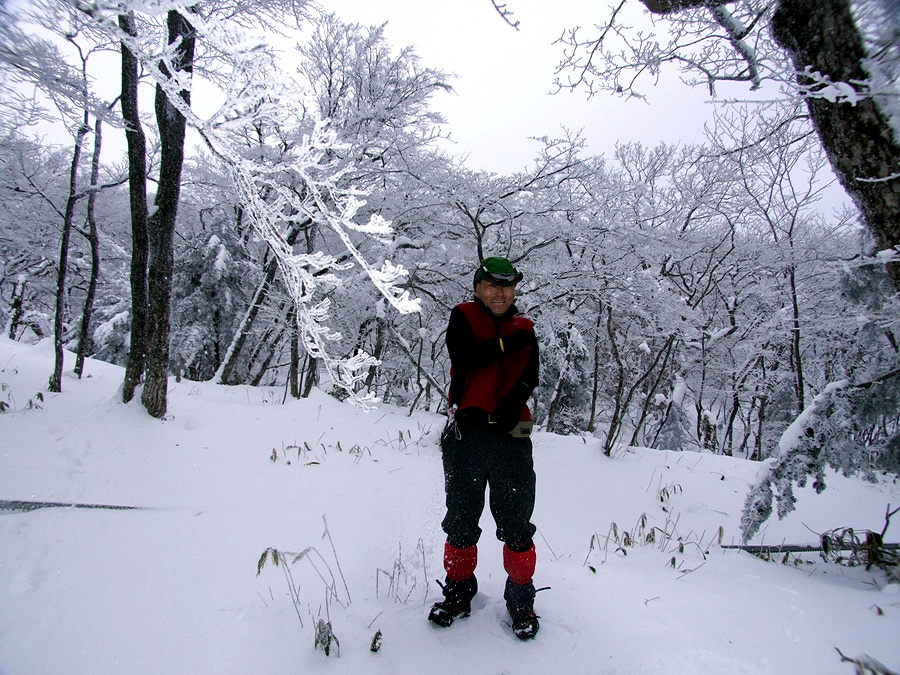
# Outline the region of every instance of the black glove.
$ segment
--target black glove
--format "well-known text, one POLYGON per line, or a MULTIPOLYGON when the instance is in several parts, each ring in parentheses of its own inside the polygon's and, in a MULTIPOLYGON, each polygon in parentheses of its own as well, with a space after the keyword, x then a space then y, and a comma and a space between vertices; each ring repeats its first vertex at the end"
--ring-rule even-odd
POLYGON ((505 401, 501 401, 496 411, 492 417, 500 429, 505 432, 511 431, 520 421, 521 406, 515 406, 511 405, 505 401))
POLYGON ((461 434, 471 430, 484 420, 486 413, 478 408, 464 408, 455 412, 454 417, 454 422, 458 430, 461 434))

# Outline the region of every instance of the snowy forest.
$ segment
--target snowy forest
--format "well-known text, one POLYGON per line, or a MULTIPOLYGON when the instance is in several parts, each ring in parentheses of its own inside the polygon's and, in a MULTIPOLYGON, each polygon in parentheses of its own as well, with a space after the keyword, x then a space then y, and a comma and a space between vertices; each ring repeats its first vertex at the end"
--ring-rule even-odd
MULTIPOLYGON (((47 387, 60 392, 64 368, 80 374, 85 357, 125 366, 122 400, 138 397, 150 416, 165 417, 168 378, 273 387, 286 397, 307 398, 314 387, 365 407, 380 400, 413 411, 443 412, 449 371, 443 333, 450 308, 471 296, 473 269, 485 256, 504 255, 526 274, 516 293, 518 309, 536 321, 541 353, 541 384, 531 401, 538 425, 549 432, 594 435, 608 456, 618 445, 694 451, 772 462, 743 514, 745 534, 752 534, 777 503, 780 513, 793 508, 792 486, 811 478, 823 490, 826 467, 861 476, 900 469, 900 324, 898 255, 900 211, 900 14, 890 0, 782 0, 774 13, 764 1, 641 0, 659 32, 654 36, 617 24, 617 7, 599 10, 593 29, 573 27, 561 40, 558 86, 593 95, 638 96, 666 64, 713 94, 721 82, 776 87, 779 97, 720 106, 702 144, 619 144, 610 156, 590 156, 578 132, 544 136, 530 165, 508 176, 472 170, 438 143, 445 129, 430 99, 452 87, 452 64, 424 64, 410 46, 388 44, 383 27, 356 25, 303 0, 180 2, 7 0, 0 11, 0 314, 5 337, 26 343, 53 340, 57 359, 47 387), (835 191, 850 197, 835 208, 835 191)), ((495 5, 498 30, 515 30, 515 1, 495 5)))

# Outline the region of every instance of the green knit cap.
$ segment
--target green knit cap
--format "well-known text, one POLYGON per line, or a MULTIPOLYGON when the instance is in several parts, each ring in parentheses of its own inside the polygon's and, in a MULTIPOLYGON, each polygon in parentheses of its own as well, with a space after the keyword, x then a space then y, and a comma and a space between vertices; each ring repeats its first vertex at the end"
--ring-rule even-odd
POLYGON ((499 286, 513 286, 523 279, 523 274, 512 265, 509 260, 503 257, 489 257, 484 259, 475 272, 473 282, 473 286, 477 286, 477 283, 482 280, 487 280, 499 286))

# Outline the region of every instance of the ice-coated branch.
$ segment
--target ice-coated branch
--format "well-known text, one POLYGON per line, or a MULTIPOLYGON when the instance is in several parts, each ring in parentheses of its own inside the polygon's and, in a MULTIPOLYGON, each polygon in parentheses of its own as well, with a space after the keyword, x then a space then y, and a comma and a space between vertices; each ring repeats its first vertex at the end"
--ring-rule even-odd
POLYGON ((298 330, 306 351, 324 365, 334 384, 347 392, 353 400, 366 404, 372 397, 357 395, 369 368, 379 361, 362 351, 348 358, 331 357, 327 344, 341 337, 328 326, 330 302, 322 293, 343 283, 336 273, 358 264, 387 301, 401 313, 418 312, 420 304, 400 285, 407 276, 406 270, 386 259, 378 266, 365 258, 352 234, 388 242, 393 233, 390 223, 375 214, 365 224, 356 221, 364 194, 340 182, 351 167, 335 159, 344 150, 326 119, 318 119, 308 92, 279 68, 272 51, 258 39, 245 36, 237 25, 192 11, 190 3, 162 0, 125 8, 117 1, 80 2, 77 6, 112 38, 124 44, 137 58, 191 127, 197 131, 212 154, 228 168, 254 233, 271 248, 294 305, 298 330), (225 104, 206 119, 201 118, 180 95, 192 86, 190 78, 176 67, 177 44, 159 48, 154 34, 131 35, 119 28, 117 16, 128 9, 159 17, 176 10, 192 25, 202 43, 225 59, 230 72, 225 81, 225 104), (339 262, 335 256, 320 252, 295 253, 280 231, 285 222, 302 215, 336 233, 354 262, 339 262), (278 130, 279 142, 248 150, 245 141, 261 129, 278 130))
POLYGON ((757 55, 754 49, 745 39, 750 30, 721 4, 712 8, 711 10, 718 23, 726 30, 729 40, 735 49, 747 63, 748 77, 753 89, 757 89, 761 84, 757 55))

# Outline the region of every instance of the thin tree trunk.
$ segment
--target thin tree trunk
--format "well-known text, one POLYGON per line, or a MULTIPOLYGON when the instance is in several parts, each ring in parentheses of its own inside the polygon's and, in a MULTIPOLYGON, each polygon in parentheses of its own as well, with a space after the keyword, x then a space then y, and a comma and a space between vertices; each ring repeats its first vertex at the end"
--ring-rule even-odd
MULTIPOLYGON (((381 361, 385 346, 384 331, 384 320, 377 316, 373 318, 365 320, 360 328, 357 344, 357 349, 362 349, 362 343, 364 338, 364 334, 370 325, 374 325, 375 341, 374 347, 371 356, 380 361, 381 361)), ((373 365, 369 367, 364 385, 368 390, 373 386, 378 370, 378 365, 373 365)), ((421 342, 419 353, 416 359, 417 379, 421 391, 421 352, 421 342)))
MULTIPOLYGON (((805 409, 804 380, 801 346, 801 332, 799 303, 796 282, 796 272, 793 263, 788 271, 792 306, 792 323, 791 338, 792 362, 794 373, 794 387, 798 413, 805 409)), ((793 258, 793 241, 791 248, 793 258)))
MULTIPOLYGON (((214 381, 220 384, 229 384, 234 368, 243 349, 248 335, 263 304, 278 269, 277 260, 273 255, 266 267, 264 277, 257 289, 246 313, 230 344, 222 363, 214 377, 214 381)), ((295 225, 288 233, 285 240, 289 245, 293 246, 300 232, 312 222, 308 219, 295 225)))
POLYGON ((591 405, 590 414, 588 422, 588 432, 593 433, 596 427, 596 415, 599 393, 600 366, 599 362, 601 350, 600 332, 602 323, 602 302, 597 313, 597 318, 595 328, 595 336, 591 398, 591 405))
POLYGON ((740 412, 740 399, 738 391, 738 383, 733 384, 731 407, 725 427, 725 431, 721 448, 721 454, 728 456, 733 456, 734 438, 734 426, 740 412))
MULTIPOLYGON (((123 385, 122 399, 127 403, 133 399, 136 387, 143 377, 147 348, 147 320, 148 304, 147 271, 149 255, 148 215, 147 200, 146 140, 141 123, 138 108, 138 62, 133 53, 122 42, 121 103, 122 113, 126 128, 126 138, 128 150, 132 248, 130 279, 132 306, 130 345, 123 385)), ((129 35, 137 36, 133 14, 118 17, 120 28, 129 35)))
POLYGON ((675 335, 669 337, 645 375, 640 379, 633 390, 636 391, 638 384, 652 373, 659 361, 659 356, 664 354, 663 361, 658 370, 657 375, 644 400, 639 419, 635 427, 630 443, 633 446, 637 445, 639 435, 645 422, 649 409, 650 404, 666 370, 672 351, 675 341, 675 335))
POLYGON ((612 307, 607 305, 607 333, 610 340, 611 351, 617 368, 617 382, 612 415, 604 444, 604 454, 609 457, 621 431, 622 417, 624 413, 623 397, 625 382, 625 369, 620 356, 615 338, 615 329, 612 316, 612 307))
MULTIPOLYGON (((78 344, 76 362, 74 372, 80 378, 82 377, 85 359, 90 340, 89 336, 91 319, 100 270, 99 235, 95 215, 96 192, 92 190, 89 195, 87 204, 88 238, 91 254, 91 265, 89 282, 83 309, 78 344)), ((102 141, 102 121, 98 118, 95 123, 95 135, 91 174, 91 187, 95 188, 98 184, 101 145, 102 141)))
POLYGON ((546 428, 550 432, 556 431, 554 426, 556 416, 563 394, 563 384, 569 370, 572 357, 572 336, 573 326, 570 325, 567 331, 567 344, 564 359, 559 372, 555 386, 549 401, 546 428))
POLYGON ((16 340, 18 330, 24 310, 23 307, 25 290, 27 281, 24 274, 20 274, 17 279, 13 292, 10 310, 10 321, 6 332, 10 340, 16 340))
POLYGON ((273 340, 268 345, 268 354, 261 364, 256 375, 251 378, 250 383, 254 387, 259 386, 263 378, 270 367, 270 365, 276 354, 279 341, 281 340, 285 333, 285 327, 281 327, 278 331, 273 340))
MULTIPOLYGON (((417 378, 416 379, 418 391, 414 398, 409 410, 409 414, 412 415, 421 397, 428 391, 429 387, 427 380, 423 381, 422 372, 423 374, 422 362, 422 358, 424 354, 424 339, 420 339, 416 365, 417 378)), ((375 358, 380 358, 380 354, 383 350, 383 346, 378 349, 379 355, 375 358)), ((426 394, 426 410, 428 405, 428 397, 426 394)), ((387 386, 384 391, 387 391, 387 386)))
POLYGON ((303 385, 301 389, 301 398, 308 398, 312 389, 318 382, 318 362, 317 358, 308 355, 303 381, 303 385))
POLYGON ((291 332, 290 330, 291 342, 291 355, 289 375, 290 391, 291 396, 296 399, 300 398, 299 374, 300 364, 299 329, 296 319, 296 308, 292 308, 290 318, 291 332))
POLYGON ((88 121, 88 114, 85 110, 83 122, 76 133, 69 177, 69 190, 61 235, 56 294, 56 306, 54 324, 55 367, 49 381, 49 392, 61 392, 61 381, 64 364, 64 321, 66 301, 66 295, 65 291, 67 271, 68 255, 75 206, 78 200, 76 193, 78 168, 84 139, 89 130, 88 121))

